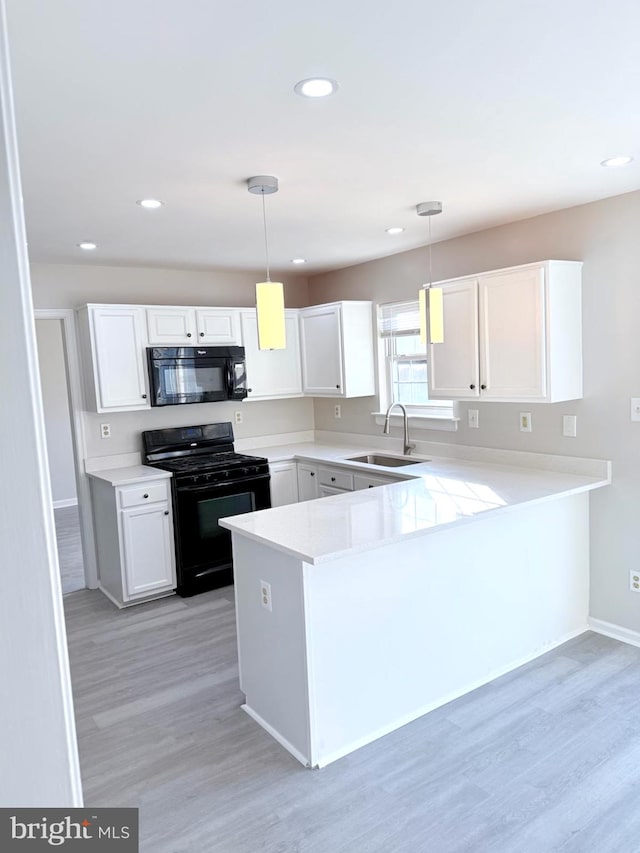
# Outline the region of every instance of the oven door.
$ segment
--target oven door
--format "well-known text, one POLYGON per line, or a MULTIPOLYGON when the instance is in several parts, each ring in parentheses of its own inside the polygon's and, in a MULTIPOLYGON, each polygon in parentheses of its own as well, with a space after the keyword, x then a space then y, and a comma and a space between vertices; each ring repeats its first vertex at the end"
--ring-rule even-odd
POLYGON ((151 391, 151 406, 174 405, 201 402, 214 402, 230 399, 230 381, 228 359, 223 357, 189 358, 154 358, 151 354, 149 360, 151 391))
POLYGON ((230 532, 219 526, 218 519, 270 507, 269 473, 233 482, 209 485, 176 485, 175 494, 177 567, 178 571, 178 593, 187 594, 231 583, 232 553, 230 532))

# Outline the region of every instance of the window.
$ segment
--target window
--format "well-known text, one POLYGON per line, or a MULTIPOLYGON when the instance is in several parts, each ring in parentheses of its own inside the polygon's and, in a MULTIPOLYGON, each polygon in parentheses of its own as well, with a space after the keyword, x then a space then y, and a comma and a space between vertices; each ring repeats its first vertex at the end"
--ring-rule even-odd
POLYGON ((428 393, 427 348, 420 340, 419 300, 412 301, 384 304, 379 306, 380 374, 380 407, 383 411, 393 402, 403 403, 412 416, 433 417, 452 417, 452 402, 439 400, 430 401, 428 393))

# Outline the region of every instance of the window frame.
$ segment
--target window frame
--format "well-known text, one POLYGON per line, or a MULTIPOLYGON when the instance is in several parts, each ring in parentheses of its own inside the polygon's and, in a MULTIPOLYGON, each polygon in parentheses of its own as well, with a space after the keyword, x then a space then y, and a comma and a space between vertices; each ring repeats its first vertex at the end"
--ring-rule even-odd
MULTIPOLYGON (((386 321, 391 322, 394 314, 401 315, 402 308, 419 311, 419 299, 414 300, 401 300, 377 304, 377 313, 378 377, 378 401, 379 411, 373 413, 377 423, 383 423, 384 415, 393 401, 393 390, 394 386, 393 375, 394 364, 400 359, 410 360, 419 354, 403 356, 394 355, 391 351, 398 337, 412 337, 420 331, 416 328, 408 327, 396 334, 385 332, 384 325, 386 321)), ((421 404, 403 404, 409 417, 416 427, 452 430, 457 429, 458 420, 455 401, 429 400, 421 404)), ((397 407, 392 414, 392 423, 395 417, 402 418, 401 410, 397 407)), ((428 366, 428 344, 424 344, 424 357, 428 366)))

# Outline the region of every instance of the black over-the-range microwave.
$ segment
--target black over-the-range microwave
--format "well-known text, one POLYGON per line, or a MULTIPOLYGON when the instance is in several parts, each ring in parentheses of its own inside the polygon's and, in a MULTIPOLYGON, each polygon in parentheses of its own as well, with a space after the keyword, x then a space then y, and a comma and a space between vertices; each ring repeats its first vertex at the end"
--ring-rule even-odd
POLYGON ((243 399, 247 396, 245 349, 237 346, 219 347, 205 347, 149 347, 147 351, 152 406, 161 406, 243 399))

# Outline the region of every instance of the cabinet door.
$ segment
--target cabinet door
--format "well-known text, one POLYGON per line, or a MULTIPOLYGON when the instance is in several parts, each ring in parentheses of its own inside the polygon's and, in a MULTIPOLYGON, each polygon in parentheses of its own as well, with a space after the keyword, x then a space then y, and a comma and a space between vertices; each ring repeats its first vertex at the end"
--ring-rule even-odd
POLYGON ((507 400, 511 398, 543 398, 546 392, 544 298, 544 271, 540 267, 479 278, 480 346, 481 359, 480 370, 481 383, 487 387, 482 390, 482 397, 507 400))
POLYGON ((314 466, 304 463, 299 462, 297 465, 298 485, 298 501, 312 500, 318 497, 318 479, 317 470, 314 466))
POLYGON ((143 327, 143 309, 136 307, 126 308, 117 307, 90 309, 96 397, 98 411, 149 409, 146 362, 143 327))
POLYGON ((129 598, 150 593, 163 588, 168 589, 175 587, 175 568, 171 516, 168 503, 161 502, 151 505, 147 505, 121 511, 125 594, 129 598))
POLYGON ((282 350, 259 350, 256 311, 241 312, 242 339, 245 350, 247 377, 247 383, 250 391, 246 400, 282 397, 302 396, 302 385, 299 342, 298 315, 295 311, 285 312, 286 348, 282 350))
POLYGON ((329 305, 313 309, 305 309, 300 314, 300 336, 303 388, 305 394, 320 396, 344 396, 342 353, 341 314, 340 305, 329 305))
POLYGON ((347 494, 349 490, 345 490, 329 486, 323 485, 319 485, 319 497, 325 497, 338 494, 347 494))
POLYGON ((241 339, 239 311, 231 309, 196 309, 197 341, 201 343, 220 345, 241 345, 241 339))
POLYGON ((273 507, 296 503, 298 499, 297 466, 295 462, 272 463, 269 467, 271 478, 270 482, 271 498, 271 506, 273 507))
POLYGON ((195 314, 194 309, 169 307, 167 308, 149 308, 146 312, 148 336, 148 342, 152 345, 167 346, 196 345, 195 314))
POLYGON ((444 343, 429 344, 427 361, 429 394, 429 399, 473 399, 479 397, 478 297, 477 280, 470 279, 443 287, 444 343))

